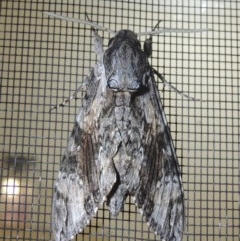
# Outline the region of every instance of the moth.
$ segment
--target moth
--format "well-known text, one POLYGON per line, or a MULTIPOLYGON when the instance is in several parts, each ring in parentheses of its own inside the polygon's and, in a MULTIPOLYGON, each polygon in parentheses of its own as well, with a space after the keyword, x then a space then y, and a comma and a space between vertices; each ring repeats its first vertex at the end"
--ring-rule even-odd
POLYGON ((151 53, 151 38, 146 40, 143 51, 137 34, 129 30, 120 30, 110 39, 108 48, 104 51, 101 38, 94 30, 95 38, 95 46, 99 61, 92 69, 89 76, 85 79, 86 85, 86 94, 79 112, 64 155, 60 165, 60 170, 55 185, 52 209, 52 229, 56 241, 63 241, 70 240, 87 226, 105 200, 108 204, 111 215, 117 216, 123 208, 126 196, 132 196, 136 205, 155 234, 167 241, 181 241, 184 230, 184 195, 179 166, 171 135, 161 101, 154 75, 157 71, 152 68, 148 60, 151 53))

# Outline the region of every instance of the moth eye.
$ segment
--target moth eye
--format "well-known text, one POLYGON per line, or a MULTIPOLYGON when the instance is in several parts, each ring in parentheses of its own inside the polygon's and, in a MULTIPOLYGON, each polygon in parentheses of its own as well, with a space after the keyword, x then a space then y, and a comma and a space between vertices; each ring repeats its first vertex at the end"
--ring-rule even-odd
POLYGON ((135 91, 139 89, 141 84, 140 83, 142 82, 137 79, 136 80, 132 80, 129 84, 127 88, 128 88, 129 91, 135 91))
POLYGON ((109 88, 113 90, 118 90, 120 88, 119 83, 116 79, 109 79, 107 83, 109 88))

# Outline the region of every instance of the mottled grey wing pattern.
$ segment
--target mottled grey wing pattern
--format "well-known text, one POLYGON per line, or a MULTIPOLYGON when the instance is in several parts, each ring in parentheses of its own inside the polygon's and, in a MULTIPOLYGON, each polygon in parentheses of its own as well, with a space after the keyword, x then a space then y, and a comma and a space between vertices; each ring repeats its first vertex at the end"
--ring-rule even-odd
POLYGON ((145 134, 145 140, 143 140, 144 157, 140 173, 140 187, 134 195, 136 204, 140 208, 142 213, 149 225, 154 231, 158 235, 165 240, 170 241, 181 241, 184 229, 184 201, 182 183, 177 159, 172 142, 171 136, 161 102, 158 90, 153 76, 151 76, 149 80, 149 94, 142 99, 145 112, 145 119, 148 120, 149 126, 145 134))
MULTIPOLYGON (((55 191, 53 199, 52 218, 52 227, 55 238, 56 241, 63 241, 70 240, 86 226, 95 214, 99 206, 103 203, 104 193, 100 187, 100 177, 101 167, 97 165, 96 159, 98 158, 99 143, 98 130, 96 127, 98 125, 99 117, 101 110, 101 103, 102 97, 97 95, 101 95, 101 86, 99 83, 101 79, 99 75, 101 74, 98 69, 99 65, 95 65, 95 69, 92 69, 90 77, 86 78, 87 86, 87 92, 84 101, 68 143, 68 147, 62 160, 57 180, 55 186, 55 191)), ((105 191, 110 193, 111 187, 111 179, 112 177, 112 183, 115 182, 115 172, 111 177, 110 172, 108 175, 109 181, 105 191)))

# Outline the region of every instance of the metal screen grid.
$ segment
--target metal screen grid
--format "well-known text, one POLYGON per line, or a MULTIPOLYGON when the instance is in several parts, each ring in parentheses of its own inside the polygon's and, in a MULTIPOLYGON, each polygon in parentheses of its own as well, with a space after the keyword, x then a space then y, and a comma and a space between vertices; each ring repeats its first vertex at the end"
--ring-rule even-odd
MULTIPOLYGON (((183 100, 181 96, 159 83, 159 88, 182 172, 186 209, 186 224, 184 240, 239 240, 239 98, 239 17, 240 3, 236 1, 163 1, 56 1, 38 1, 22 0, 20 1, 1 1, 0 20, 0 53, 1 57, 0 70, 1 83, 0 116, 0 146, 1 150, 0 163, 0 240, 51 240, 51 206, 54 182, 59 168, 59 164, 73 126, 84 92, 84 87, 78 101, 73 101, 67 106, 50 112, 51 107, 60 103, 71 95, 78 88, 97 60, 93 47, 92 34, 90 27, 47 17, 42 11, 57 12, 64 16, 85 19, 85 12, 92 20, 111 30, 130 29, 136 32, 143 32, 151 29, 162 19, 160 26, 167 28, 210 28, 208 32, 192 34, 167 34, 153 37, 153 52, 150 62, 170 82, 180 90, 191 96, 202 99, 202 101, 183 100)), ((148 227, 139 213, 132 200, 128 198, 123 210, 117 218, 112 218, 105 203, 87 228, 73 240, 159 240, 148 227)), ((110 37, 108 33, 99 31, 106 47, 110 37)), ((142 44, 146 37, 140 37, 142 44)))

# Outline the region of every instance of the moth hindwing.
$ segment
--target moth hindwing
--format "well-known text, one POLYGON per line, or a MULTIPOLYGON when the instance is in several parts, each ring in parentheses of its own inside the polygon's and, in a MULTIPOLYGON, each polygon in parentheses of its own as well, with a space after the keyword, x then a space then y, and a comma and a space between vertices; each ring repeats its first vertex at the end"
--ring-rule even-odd
POLYGON ((182 241, 184 226, 184 203, 182 183, 177 159, 156 83, 154 79, 153 70, 148 61, 149 52, 143 51, 135 33, 128 30, 121 30, 112 38, 106 51, 99 44, 100 38, 95 32, 97 50, 99 58, 99 62, 93 68, 87 81, 87 89, 83 105, 79 112, 65 153, 62 159, 59 173, 56 181, 52 212, 52 228, 56 241, 63 241, 70 240, 73 236, 82 231, 96 213, 98 209, 106 199, 111 215, 116 216, 122 210, 127 195, 133 196, 136 204, 146 221, 156 234, 166 241, 182 241))

